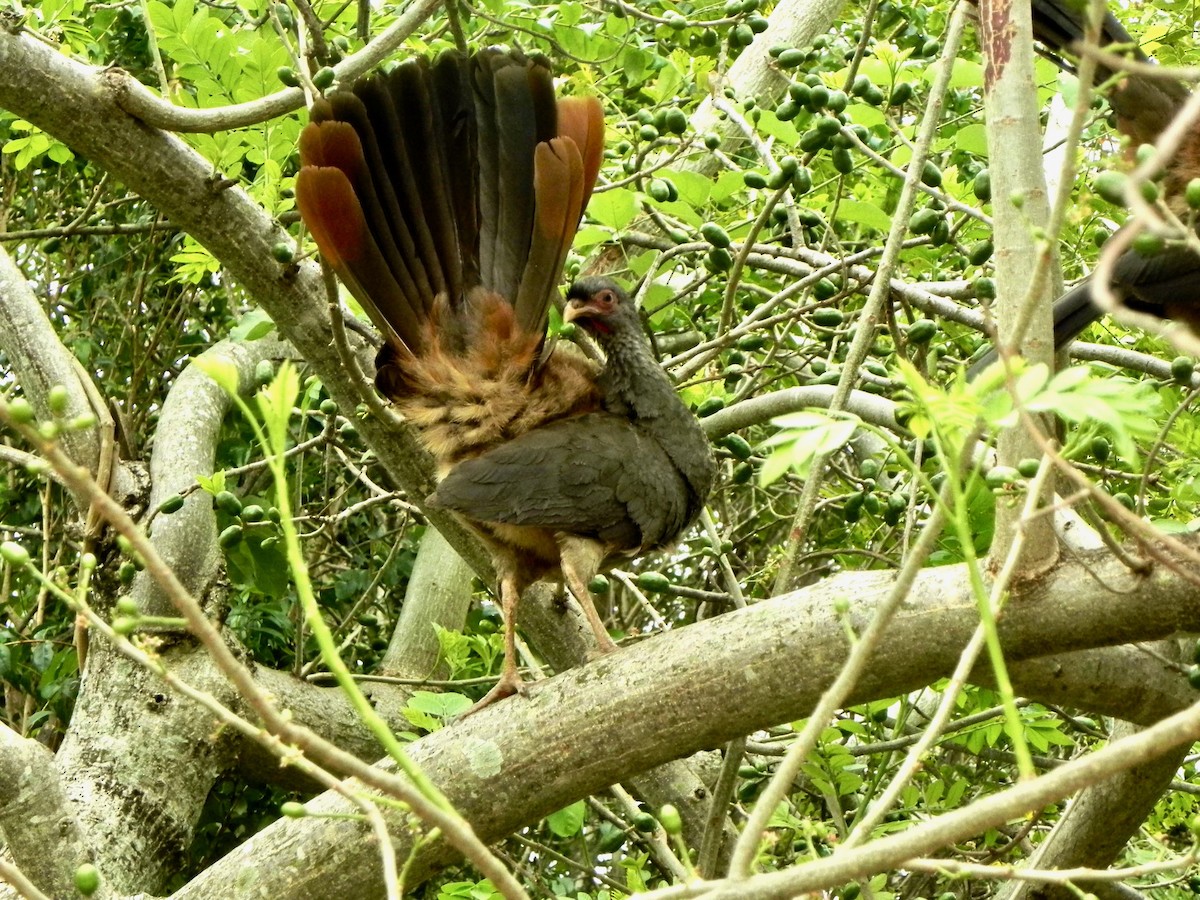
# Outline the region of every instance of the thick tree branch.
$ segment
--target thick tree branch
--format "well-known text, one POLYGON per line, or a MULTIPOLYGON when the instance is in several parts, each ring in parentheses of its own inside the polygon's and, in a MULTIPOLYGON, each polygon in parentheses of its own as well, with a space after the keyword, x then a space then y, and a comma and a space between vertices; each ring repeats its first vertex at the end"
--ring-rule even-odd
POLYGON ((27 878, 45 892, 57 897, 73 895, 75 891, 71 875, 78 865, 89 860, 88 847, 65 791, 62 779, 56 768, 54 755, 38 742, 24 738, 0 723, 0 830, 13 860, 27 878))
MULTIPOLYGON (((485 840, 494 840, 580 797, 666 761, 776 723, 806 716, 847 655, 845 625, 861 632, 876 599, 887 592, 890 574, 854 573, 828 579, 820 585, 661 636, 532 687, 529 699, 507 701, 413 744, 414 757, 485 840), (836 613, 840 598, 854 598, 846 623, 836 613)), ((1011 600, 999 627, 1008 658, 1015 662, 1066 650, 1161 637, 1190 629, 1200 614, 1200 598, 1188 582, 1161 570, 1144 577, 1128 574, 1102 552, 1061 566, 1038 585, 1028 585, 1011 600)), ((379 874, 358 824, 324 820, 277 823, 256 837, 246 852, 214 866, 179 893, 180 898, 225 895, 251 870, 256 889, 275 894, 321 889, 368 897, 379 892, 379 874)), ((874 663, 848 699, 851 704, 891 696, 928 684, 951 670, 978 621, 975 604, 963 587, 962 568, 951 566, 924 571, 874 663)), ((423 857, 414 878, 452 857, 443 847, 423 857)), ((340 801, 321 799, 313 808, 331 811, 342 808, 340 801)))
MULTIPOLYGON (((0 349, 12 364, 14 376, 39 419, 49 421, 52 417, 47 397, 52 387, 61 386, 68 392, 64 418, 69 419, 88 414, 103 415, 107 410, 94 411, 91 397, 100 395, 94 386, 85 383, 86 375, 59 338, 45 310, 12 258, 0 246, 0 349)), ((95 473, 99 469, 102 452, 102 438, 98 427, 65 431, 61 437, 62 445, 71 459, 95 473)), ((118 497, 132 492, 132 480, 118 467, 118 477, 113 483, 118 497)), ((76 504, 81 514, 87 507, 80 497, 75 497, 76 504)))

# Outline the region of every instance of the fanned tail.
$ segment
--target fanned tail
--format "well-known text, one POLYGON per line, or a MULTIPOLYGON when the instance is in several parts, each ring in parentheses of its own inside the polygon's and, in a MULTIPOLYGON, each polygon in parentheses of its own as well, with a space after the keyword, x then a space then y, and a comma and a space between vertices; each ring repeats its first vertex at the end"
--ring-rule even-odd
POLYGON ((371 75, 315 104, 301 139, 302 168, 297 180, 297 201, 302 216, 324 256, 383 333, 391 350, 381 358, 385 365, 405 366, 405 358, 466 356, 487 339, 491 356, 506 339, 523 356, 543 339, 549 306, 556 292, 565 259, 598 174, 603 144, 603 115, 595 98, 556 100, 549 67, 544 60, 493 48, 470 57, 448 50, 431 63, 423 58, 405 62, 387 75, 371 75), (495 302, 478 303, 479 290, 502 299, 511 311, 498 317, 495 302))

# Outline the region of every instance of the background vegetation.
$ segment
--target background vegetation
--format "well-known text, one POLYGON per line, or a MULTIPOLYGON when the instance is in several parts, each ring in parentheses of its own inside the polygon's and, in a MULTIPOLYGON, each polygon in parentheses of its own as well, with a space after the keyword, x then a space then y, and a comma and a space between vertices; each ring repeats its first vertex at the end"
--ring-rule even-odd
MULTIPOLYGON (((1102 97, 1076 105, 1079 84, 1039 58, 1032 128, 1045 128, 1046 171, 1068 200, 1055 241, 1046 241, 1037 184, 993 190, 983 109, 985 64, 972 27, 944 4, 768 1, 412 4, 47 1, 7 11, 0 37, 0 344, 4 472, 0 487, 0 829, 9 850, 0 877, 28 896, 72 896, 94 864, 107 891, 181 896, 383 896, 402 882, 414 897, 784 897, 817 890, 842 898, 1040 896, 1193 896, 1199 777, 1187 746, 1199 733, 1188 681, 1199 605, 1193 549, 1199 451, 1192 363, 1161 336, 1105 319, 1075 351, 1091 363, 1052 383, 1036 369, 1011 393, 998 376, 968 389, 962 367, 982 346, 992 298, 1025 290, 994 270, 1006 252, 1027 273, 1056 246, 1067 280, 1088 273, 1126 213, 1089 186, 1121 156, 1102 97), (609 117, 605 168, 568 269, 612 271, 638 291, 659 355, 715 441, 722 473, 704 520, 675 551, 619 568, 597 587, 607 621, 629 650, 587 666, 578 624, 545 592, 522 608, 529 665, 555 679, 464 722, 450 721, 485 689, 502 653, 486 565, 468 535, 420 508, 431 477, 407 433, 376 413, 331 338, 325 292, 291 197, 304 95, 331 65, 342 84, 378 62, 441 49, 512 42, 552 57, 564 92, 600 95, 609 117), (984 448, 1035 410, 1059 414, 1059 442, 996 461, 984 448), (378 723, 333 682, 337 660, 365 683, 378 723), (1050 505, 1066 523, 1062 557, 1036 530, 1050 505), (410 758, 383 734, 388 725, 437 787, 390 774, 410 758), (991 217, 1019 218, 1031 251, 998 240, 991 217), (1062 498, 1036 513, 1028 480, 1055 481, 1062 498), (1023 524, 993 540, 997 509, 1023 524), (292 576, 302 555, 312 590, 292 576)), ((1118 12, 1165 65, 1197 65, 1194 6, 1161 1, 1118 12)), ((366 368, 373 350, 353 328, 348 339, 366 368)))

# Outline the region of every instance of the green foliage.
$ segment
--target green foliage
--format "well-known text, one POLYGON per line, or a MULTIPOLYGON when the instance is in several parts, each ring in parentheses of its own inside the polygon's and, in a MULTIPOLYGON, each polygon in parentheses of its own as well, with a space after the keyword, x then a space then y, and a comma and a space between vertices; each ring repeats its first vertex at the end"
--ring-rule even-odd
MULTIPOLYGON (((568 266, 576 272, 601 255, 627 280, 654 278, 643 304, 662 355, 682 365, 681 395, 709 417, 724 416, 744 401, 837 382, 859 328, 874 329, 857 388, 893 402, 903 424, 887 430, 864 415, 798 411, 739 427, 716 444, 722 477, 710 506, 719 539, 692 533, 676 550, 630 564, 641 599, 612 576, 599 605, 625 633, 680 627, 726 608, 724 564, 752 603, 771 596, 794 521, 801 479, 821 478, 816 509, 795 557, 795 583, 811 583, 830 571, 896 567, 923 526, 946 477, 957 478, 965 533, 945 533, 928 564, 954 564, 988 547, 996 498, 1022 494, 1028 473, 992 480, 952 469, 976 429, 989 440, 1027 410, 1051 412, 1063 422, 1063 453, 1111 495, 1126 498, 1164 530, 1193 529, 1200 495, 1200 436, 1194 415, 1170 416, 1187 398, 1182 362, 1166 383, 1081 365, 1053 378, 1044 369, 1018 368, 1012 393, 996 375, 966 387, 957 374, 984 341, 977 332, 897 291, 882 322, 861 319, 883 238, 891 227, 949 14, 944 6, 884 0, 864 44, 860 6, 810 45, 773 49, 778 89, 752 94, 729 82, 728 68, 773 19, 773 3, 593 5, 572 2, 526 5, 491 0, 459 11, 470 46, 509 40, 552 55, 565 93, 597 93, 609 114, 603 186, 593 199, 568 266), (697 115, 715 97, 715 120, 697 115), (686 589, 712 593, 703 606, 686 589)), ((135 457, 151 453, 162 402, 186 363, 216 340, 257 341, 276 328, 209 252, 60 141, 1 111, 8 231, 33 235, 5 244, 37 289, 61 337, 123 415, 122 435, 135 457)), ((377 672, 395 626, 423 528, 355 432, 355 410, 338 408, 306 371, 284 370, 255 404, 275 449, 289 448, 287 493, 320 608, 353 672, 377 672)), ((355 4, 316 4, 325 39, 302 61, 294 10, 286 4, 90 4, 80 0, 45 0, 27 8, 27 23, 82 62, 119 66, 178 107, 208 108, 255 101, 283 90, 281 68, 300 83, 362 47, 355 4)), ((217 472, 195 478, 198 491, 235 497, 216 509, 228 590, 223 623, 258 665, 319 676, 320 656, 303 622, 282 543, 281 499, 249 424, 230 416, 217 447, 217 472)), ((913 224, 894 279, 974 308, 996 296, 986 136, 980 113, 984 68, 970 45, 959 56, 913 224)), ((925 726, 911 695, 841 711, 777 811, 760 860, 774 870, 828 854, 895 772, 901 755, 892 747, 925 726)), ((3 724, 52 746, 62 737, 79 686, 72 610, 43 591, 20 561, 5 560, 0 649, 3 724)), ((636 814, 603 800, 616 823, 577 802, 523 833, 554 852, 514 845, 545 895, 610 898, 597 869, 637 892, 668 883, 636 814)), ((944 736, 875 832, 885 834, 984 796, 1012 781, 1014 742, 999 714, 944 736)), ((295 142, 306 116, 300 110, 248 127, 181 138, 287 227, 299 254, 312 249, 294 219, 295 142)), ((0 523, 49 577, 66 582, 79 557, 78 532, 62 489, 15 465, 0 483, 0 523)), ((1060 244, 1068 277, 1093 269, 1100 239, 1120 226, 1124 193, 1109 151, 1110 127, 1104 114, 1087 119, 1075 194, 1060 244)), ((194 840, 188 872, 198 871, 274 819, 287 793, 231 778, 215 786, 194 840)), ((442 658, 455 680, 495 675, 503 652, 497 612, 486 603, 456 631, 439 630, 442 658)), ((1055 761, 1091 751, 1100 739, 1076 718, 1033 704, 1020 708, 1021 737, 1033 754, 1055 761)), ((1161 860, 1161 846, 1184 848, 1195 805, 1190 794, 1167 793, 1125 862, 1161 860)), ((470 684, 460 691, 416 691, 402 712, 414 736, 442 728, 488 687, 470 684)), ((100 542, 96 595, 109 610, 138 567, 111 542, 100 542)), ((1146 9, 1141 27, 1164 64, 1195 65, 1195 51, 1173 37, 1169 9, 1146 9)), ((744 808, 754 805, 779 761, 760 744, 745 758, 733 792, 744 808)), ((427 897, 493 898, 493 886, 465 869, 424 890, 427 897)), ((1162 340, 1109 323, 1089 334, 1170 360, 1162 340)), ((396 56, 451 46, 442 18, 419 29, 396 56)), ((1014 827, 984 834, 973 850, 1015 854, 1014 827)), ((999 697, 972 687, 958 700, 960 716, 993 709, 999 697)), ((400 7, 370 6, 372 37, 394 22, 400 7)), ((1039 63, 1040 99, 1071 83, 1039 63)), ((899 875, 870 883, 876 897, 900 889, 899 875)), ((764 739, 785 746, 795 732, 783 725, 764 739)), ((232 370, 217 366, 209 374, 236 391, 232 370)))

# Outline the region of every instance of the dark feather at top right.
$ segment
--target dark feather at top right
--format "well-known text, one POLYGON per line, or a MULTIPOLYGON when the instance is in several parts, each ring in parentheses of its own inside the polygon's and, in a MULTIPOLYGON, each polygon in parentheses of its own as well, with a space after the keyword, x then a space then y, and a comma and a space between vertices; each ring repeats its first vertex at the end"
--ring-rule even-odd
MULTIPOLYGON (((1118 300, 1127 308, 1163 319, 1181 321, 1200 337, 1200 256, 1183 243, 1172 243, 1150 256, 1131 248, 1120 255, 1113 268, 1111 288, 1118 300)), ((1186 86, 1170 77, 1115 71, 1101 65, 1096 68, 1095 84, 1111 83, 1105 92, 1118 130, 1129 138, 1132 147, 1155 143, 1191 95, 1186 86)), ((1047 51, 1045 55, 1067 71, 1074 69, 1064 56, 1085 39, 1083 14, 1064 0, 1032 0, 1033 35, 1047 51)), ((1055 302, 1053 313, 1055 350, 1061 350, 1105 312, 1093 296, 1093 280, 1090 276, 1074 286, 1055 302)), ((1161 182, 1162 199, 1185 221, 1188 215, 1184 193, 1189 181, 1200 176, 1200 128, 1193 129, 1168 165, 1161 182)), ((1103 20, 1100 37, 1101 46, 1117 45, 1131 59, 1143 63, 1150 61, 1110 11, 1103 20)), ((973 376, 996 359, 994 350, 970 367, 973 376)))

